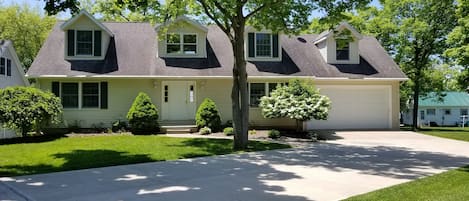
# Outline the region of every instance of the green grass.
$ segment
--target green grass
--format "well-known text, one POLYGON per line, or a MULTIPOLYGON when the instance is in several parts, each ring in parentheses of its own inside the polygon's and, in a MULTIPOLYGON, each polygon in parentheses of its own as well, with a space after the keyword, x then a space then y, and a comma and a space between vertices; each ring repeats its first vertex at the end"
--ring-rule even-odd
POLYGON ((468 127, 464 128, 458 127, 423 127, 417 132, 421 133, 434 136, 452 139, 464 141, 468 141, 469 143, 469 129, 468 127))
MULTIPOLYGON (((184 138, 174 138, 162 136, 141 136, 120 135, 116 136, 100 136, 66 137, 58 138, 50 137, 9 140, 0 141, 0 176, 13 176, 54 172, 81 169, 148 162, 172 160, 204 156, 238 153, 232 149, 232 140, 218 139, 184 138)), ((257 151, 286 148, 290 146, 265 142, 250 141, 248 151, 257 151)))
POLYGON ((356 196, 346 199, 348 201, 373 201, 377 200, 382 201, 394 201, 398 200, 403 201, 407 200, 412 201, 427 201, 432 200, 445 201, 468 200, 469 196, 469 166, 449 171, 439 174, 414 181, 386 188, 365 194, 356 196))

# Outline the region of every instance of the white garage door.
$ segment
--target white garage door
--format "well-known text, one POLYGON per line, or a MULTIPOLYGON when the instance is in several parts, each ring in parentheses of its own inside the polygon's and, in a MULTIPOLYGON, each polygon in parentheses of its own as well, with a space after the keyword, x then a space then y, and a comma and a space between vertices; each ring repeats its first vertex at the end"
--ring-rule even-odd
POLYGON ((329 97, 332 102, 328 120, 324 121, 315 120, 307 122, 307 129, 386 129, 391 128, 391 86, 348 86, 344 85, 336 86, 324 86, 318 85, 317 88, 319 88, 321 93, 329 97))

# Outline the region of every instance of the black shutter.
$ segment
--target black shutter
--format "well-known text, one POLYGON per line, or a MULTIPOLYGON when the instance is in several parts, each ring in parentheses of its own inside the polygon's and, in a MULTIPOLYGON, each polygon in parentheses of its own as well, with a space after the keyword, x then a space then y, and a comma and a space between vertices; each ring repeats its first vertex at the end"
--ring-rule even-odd
POLYGON ((58 97, 60 97, 60 83, 58 82, 52 82, 52 93, 56 95, 58 97))
POLYGON ((5 75, 5 58, 1 57, 0 60, 0 74, 5 75))
POLYGON ((273 52, 273 56, 274 58, 278 58, 279 56, 278 40, 278 34, 273 34, 272 37, 273 52))
POLYGON ((101 56, 101 31, 95 31, 94 34, 94 56, 101 56))
POLYGON ((100 93, 101 99, 101 109, 107 109, 108 107, 108 83, 106 82, 101 82, 100 86, 101 90, 101 95, 100 93))
POLYGON ((7 76, 11 76, 11 60, 9 59, 7 59, 7 71, 6 69, 7 76))
POLYGON ((68 48, 67 55, 70 56, 74 56, 75 44, 75 31, 73 30, 68 30, 67 37, 67 42, 68 48))
POLYGON ((251 57, 255 57, 255 40, 254 33, 248 33, 248 56, 251 57))

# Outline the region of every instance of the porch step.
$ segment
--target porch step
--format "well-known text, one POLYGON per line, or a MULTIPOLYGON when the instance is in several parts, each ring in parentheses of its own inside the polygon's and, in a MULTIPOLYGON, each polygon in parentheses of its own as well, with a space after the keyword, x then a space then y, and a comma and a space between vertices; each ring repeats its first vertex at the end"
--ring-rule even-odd
POLYGON ((183 134, 197 132, 197 126, 195 125, 172 125, 170 126, 161 126, 161 130, 165 133, 170 134, 183 134))

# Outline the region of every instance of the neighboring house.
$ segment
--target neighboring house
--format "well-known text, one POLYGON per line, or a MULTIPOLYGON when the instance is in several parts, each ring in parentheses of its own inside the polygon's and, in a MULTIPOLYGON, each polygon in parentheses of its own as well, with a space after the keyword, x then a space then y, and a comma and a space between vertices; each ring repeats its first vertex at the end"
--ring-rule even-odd
MULTIPOLYGON (((0 39, 0 88, 5 88, 9 86, 29 86, 29 82, 25 77, 24 70, 20 62, 13 46, 12 42, 8 40, 4 40, 0 39)), ((16 136, 15 132, 1 127, 0 124, 0 138, 7 138, 16 136)))
MULTIPOLYGON (((211 25, 205 26, 186 17, 181 17, 167 24, 169 28, 153 27, 148 23, 121 23, 99 22, 84 10, 66 22, 58 22, 54 27, 27 74, 28 78, 35 78, 40 89, 49 90, 61 97, 64 110, 65 125, 76 124, 83 127, 89 127, 101 123, 108 125, 112 121, 125 119, 126 114, 138 92, 148 93, 159 109, 161 122, 194 121, 196 109, 206 96, 217 103, 223 122, 232 119, 231 100, 233 53, 229 39, 217 26, 211 25)), ((339 32, 348 29, 354 40, 346 45, 336 48, 334 31, 329 31, 319 35, 288 36, 271 32, 267 30, 258 31, 247 27, 245 42, 250 99, 250 125, 256 127, 280 127, 295 126, 295 121, 288 119, 264 119, 258 106, 259 99, 275 88, 278 83, 284 83, 293 78, 313 79, 317 87, 333 101, 328 121, 311 121, 306 123, 307 129, 399 129, 399 82, 407 79, 400 69, 375 38, 362 35, 346 23, 342 23, 334 30, 339 32)))
MULTIPOLYGON (((418 125, 427 125, 450 126, 462 125, 462 116, 467 116, 463 118, 465 118, 465 122, 469 122, 468 110, 469 112, 469 93, 465 92, 444 92, 445 96, 440 99, 435 93, 431 93, 424 97, 420 97, 418 113, 418 125)), ((412 123, 412 110, 410 107, 409 112, 403 113, 403 118, 404 124, 411 125, 412 123)))

